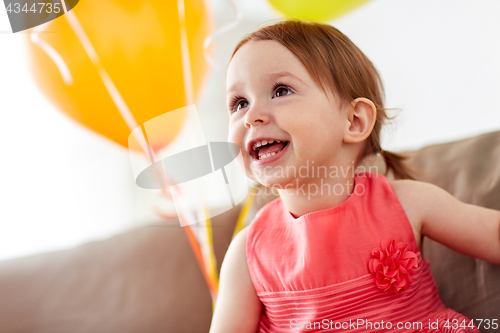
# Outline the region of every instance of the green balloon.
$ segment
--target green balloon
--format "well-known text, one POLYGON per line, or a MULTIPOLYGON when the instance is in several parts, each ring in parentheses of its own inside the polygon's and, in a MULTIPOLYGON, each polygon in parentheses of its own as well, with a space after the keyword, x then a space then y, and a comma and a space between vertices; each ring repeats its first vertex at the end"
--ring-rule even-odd
POLYGON ((324 23, 326 23, 344 14, 369 1, 370 0, 269 0, 269 2, 272 6, 286 17, 299 19, 307 21, 314 21, 324 23))

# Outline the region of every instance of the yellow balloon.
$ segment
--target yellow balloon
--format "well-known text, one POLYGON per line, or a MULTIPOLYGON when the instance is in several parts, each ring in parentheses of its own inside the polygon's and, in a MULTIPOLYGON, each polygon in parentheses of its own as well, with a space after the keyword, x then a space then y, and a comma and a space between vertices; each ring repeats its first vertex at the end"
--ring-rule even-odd
MULTIPOLYGON (((138 125, 167 112, 186 106, 181 48, 181 34, 177 4, 178 0, 153 0, 131 1, 107 0, 87 0, 79 2, 72 11, 86 34, 101 63, 138 125)), ((123 146, 128 147, 128 137, 131 132, 110 95, 110 91, 103 82, 102 75, 94 65, 68 19, 69 13, 50 22, 46 29, 48 33, 38 34, 38 38, 55 50, 68 68, 72 81, 68 85, 52 57, 38 44, 28 41, 30 65, 39 88, 60 110, 81 124, 105 136, 123 146)), ((213 31, 213 22, 207 11, 204 0, 185 0, 185 21, 191 64, 193 88, 196 96, 201 87, 208 68, 203 55, 203 41, 213 31)), ((168 145, 178 133, 185 119, 185 114, 175 118, 158 133, 154 133, 148 138, 151 146, 156 151, 168 145)), ((130 147, 137 150, 141 147, 130 147)))
POLYGON ((369 1, 370 0, 269 0, 270 4, 287 18, 294 18, 309 21, 313 21, 325 23, 330 21, 344 14, 369 1))

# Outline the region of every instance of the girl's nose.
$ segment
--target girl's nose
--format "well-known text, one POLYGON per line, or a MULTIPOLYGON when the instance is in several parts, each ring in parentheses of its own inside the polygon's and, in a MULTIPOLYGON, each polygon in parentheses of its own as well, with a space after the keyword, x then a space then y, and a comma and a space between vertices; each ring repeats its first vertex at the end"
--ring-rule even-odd
POLYGON ((258 105, 254 104, 246 113, 245 115, 244 124, 247 129, 249 129, 253 126, 263 125, 269 123, 269 116, 265 110, 264 112, 264 108, 258 105))

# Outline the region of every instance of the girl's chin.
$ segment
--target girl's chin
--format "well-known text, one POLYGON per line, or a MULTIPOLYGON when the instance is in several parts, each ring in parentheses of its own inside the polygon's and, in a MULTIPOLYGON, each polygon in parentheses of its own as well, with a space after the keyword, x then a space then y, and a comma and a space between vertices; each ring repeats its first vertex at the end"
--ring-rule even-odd
POLYGON ((276 190, 285 188, 285 185, 290 183, 290 180, 287 181, 286 179, 282 178, 269 177, 264 179, 255 177, 252 180, 268 188, 275 188, 276 190))

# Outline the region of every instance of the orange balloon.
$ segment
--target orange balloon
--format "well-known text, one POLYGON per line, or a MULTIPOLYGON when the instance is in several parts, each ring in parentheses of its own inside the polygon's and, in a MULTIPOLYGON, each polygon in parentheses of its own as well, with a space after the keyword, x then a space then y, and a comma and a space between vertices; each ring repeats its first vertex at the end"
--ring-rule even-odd
MULTIPOLYGON (((181 49, 181 38, 177 0, 153 0, 131 1, 105 0, 83 0, 72 10, 96 52, 100 62, 119 92, 138 125, 167 112, 186 106, 181 49)), ((72 78, 72 83, 66 84, 54 60, 38 45, 29 40, 28 44, 31 68, 39 88, 60 110, 81 124, 126 147, 131 130, 126 124, 95 66, 68 21, 69 13, 50 22, 46 28, 49 33, 38 34, 39 38, 52 47, 59 55, 68 68, 72 78)), ((203 54, 203 40, 213 31, 213 23, 203 0, 185 0, 185 22, 190 56, 194 97, 199 92, 207 72, 207 64, 203 54)), ((178 133, 185 119, 185 115, 180 114, 161 130, 161 135, 156 134, 147 139, 156 152, 170 143, 178 133)), ((141 147, 129 147, 137 150, 141 147)))

